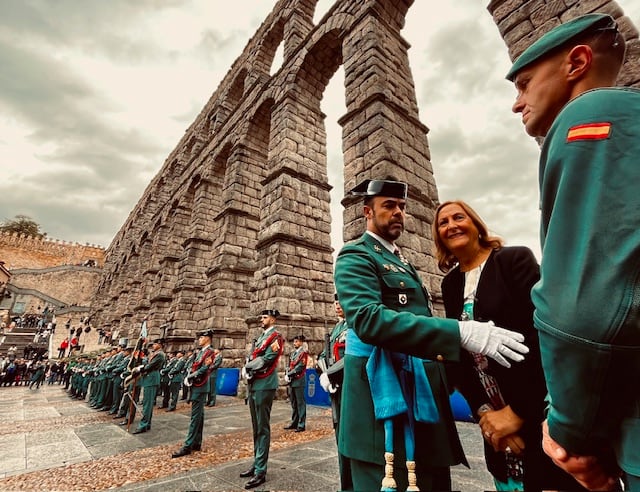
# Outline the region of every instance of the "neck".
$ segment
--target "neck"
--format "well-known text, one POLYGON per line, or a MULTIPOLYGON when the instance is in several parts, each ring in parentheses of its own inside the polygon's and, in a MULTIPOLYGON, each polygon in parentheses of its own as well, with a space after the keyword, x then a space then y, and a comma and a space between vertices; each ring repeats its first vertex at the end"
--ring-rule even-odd
POLYGON ((455 253, 460 265, 460 271, 465 272, 472 270, 482 264, 487 259, 491 252, 491 249, 481 247, 477 245, 470 250, 459 253, 461 254, 455 253))

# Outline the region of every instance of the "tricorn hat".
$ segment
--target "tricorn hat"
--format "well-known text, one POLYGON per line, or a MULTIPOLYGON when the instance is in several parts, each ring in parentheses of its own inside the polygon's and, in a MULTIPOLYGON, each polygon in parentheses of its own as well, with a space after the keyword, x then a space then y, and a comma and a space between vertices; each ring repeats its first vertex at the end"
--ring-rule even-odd
POLYGON ((270 316, 277 318, 281 315, 277 309, 266 309, 261 312, 261 315, 270 316))
POLYGON ((359 184, 350 191, 351 196, 352 195, 368 197, 379 196, 383 196, 395 198, 407 199, 408 185, 402 182, 389 180, 375 180, 367 179, 359 184))
POLYGON ((197 333, 197 335, 198 337, 203 336, 211 338, 213 337, 214 333, 212 329, 207 329, 197 333))
POLYGON ((304 335, 303 334, 299 334, 299 335, 294 336, 294 340, 298 340, 302 342, 304 342, 306 339, 304 335))
POLYGON ((151 341, 151 343, 155 344, 159 344, 163 345, 165 342, 166 341, 162 338, 156 338, 151 341))

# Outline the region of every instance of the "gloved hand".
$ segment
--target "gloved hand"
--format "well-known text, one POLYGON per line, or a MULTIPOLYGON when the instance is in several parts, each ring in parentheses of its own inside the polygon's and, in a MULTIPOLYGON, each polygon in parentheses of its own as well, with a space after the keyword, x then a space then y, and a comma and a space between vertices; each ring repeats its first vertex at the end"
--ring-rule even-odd
POLYGON ((321 373, 319 379, 321 387, 327 392, 330 392, 330 388, 331 384, 327 375, 326 372, 322 372, 324 373, 321 373))
POLYGON ((290 378, 289 374, 285 374, 284 379, 284 380, 287 384, 291 382, 291 376, 290 378))
POLYGON ((461 346, 469 351, 483 354, 494 359, 500 364, 507 368, 512 367, 507 358, 517 362, 522 361, 525 355, 530 350, 523 344, 519 342, 524 342, 524 337, 522 334, 501 328, 494 325, 493 321, 485 322, 481 322, 473 320, 467 321, 458 321, 461 339, 461 346))
POLYGON ((141 365, 134 367, 132 370, 132 374, 134 377, 139 375, 141 373, 144 366, 145 365, 141 365))
POLYGON ((244 379, 248 380, 249 378, 249 376, 247 372, 245 367, 243 366, 241 370, 241 377, 244 379))

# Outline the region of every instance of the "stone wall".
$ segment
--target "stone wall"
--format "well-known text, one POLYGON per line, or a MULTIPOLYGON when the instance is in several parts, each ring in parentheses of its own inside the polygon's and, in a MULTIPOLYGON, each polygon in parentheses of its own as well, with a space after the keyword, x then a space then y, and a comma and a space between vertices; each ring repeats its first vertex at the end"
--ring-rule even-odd
POLYGON ((44 268, 62 265, 81 265, 92 259, 98 267, 104 265, 105 249, 97 245, 82 244, 47 238, 40 238, 12 233, 0 232, 0 260, 5 262, 5 267, 11 271, 22 268, 44 268))
POLYGON ((54 298, 67 306, 73 305, 84 306, 89 306, 94 295, 97 284, 102 274, 102 270, 97 268, 70 266, 63 266, 45 269, 24 269, 12 270, 11 285, 23 289, 33 289, 44 293, 54 298))

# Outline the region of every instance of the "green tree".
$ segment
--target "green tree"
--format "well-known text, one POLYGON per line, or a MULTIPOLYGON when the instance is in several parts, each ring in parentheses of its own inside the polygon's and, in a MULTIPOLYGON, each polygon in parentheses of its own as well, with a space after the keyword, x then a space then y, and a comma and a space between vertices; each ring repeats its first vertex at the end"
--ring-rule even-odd
POLYGON ((40 225, 28 216, 24 215, 17 215, 12 219, 7 219, 0 224, 0 231, 5 232, 24 234, 29 236, 33 236, 41 238, 47 235, 40 231, 40 225))

